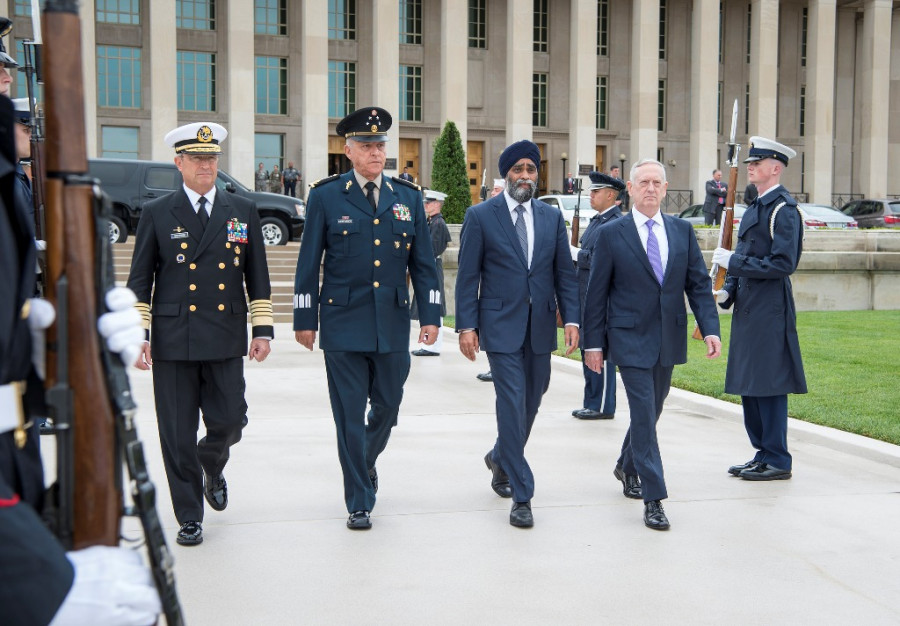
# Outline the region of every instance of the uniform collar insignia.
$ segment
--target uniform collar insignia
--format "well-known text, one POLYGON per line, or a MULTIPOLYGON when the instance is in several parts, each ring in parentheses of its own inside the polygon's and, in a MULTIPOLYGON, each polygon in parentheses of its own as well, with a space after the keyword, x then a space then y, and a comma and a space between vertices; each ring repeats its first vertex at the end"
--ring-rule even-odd
POLYGON ((393 192, 394 191, 392 186, 391 185, 389 181, 385 180, 385 183, 390 190, 391 191, 393 192))
POLYGON ((174 232, 179 233, 183 232, 185 230, 183 227, 179 226, 173 229, 174 232))
POLYGON ((345 191, 350 189, 349 188, 352 186, 353 182, 352 179, 348 180, 345 187, 345 191))

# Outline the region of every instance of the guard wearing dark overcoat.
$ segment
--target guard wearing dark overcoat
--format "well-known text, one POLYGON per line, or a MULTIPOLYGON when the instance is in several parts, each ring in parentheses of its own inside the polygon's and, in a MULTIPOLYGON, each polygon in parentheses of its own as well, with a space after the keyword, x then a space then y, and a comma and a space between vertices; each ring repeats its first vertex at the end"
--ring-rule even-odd
POLYGON ((336 127, 337 134, 346 138, 345 153, 353 165, 352 171, 313 183, 308 199, 306 221, 297 264, 294 301, 294 328, 297 341, 311 350, 319 330, 319 346, 324 352, 331 404, 337 431, 338 452, 343 472, 345 501, 350 516, 346 524, 352 529, 371 528, 370 512, 374 506, 378 482, 375 462, 387 443, 392 427, 396 424, 405 381, 409 373, 410 307, 406 275, 408 270, 415 293, 421 323, 419 341, 431 345, 437 336, 441 302, 436 269, 420 187, 399 178, 384 177, 386 135, 392 120, 387 110, 368 106, 347 116, 336 127), (324 256, 324 269, 321 287, 318 279, 324 256), (367 402, 372 407, 366 416, 367 402))
POLYGON ((717 294, 721 308, 733 307, 731 334, 725 384, 725 392, 742 396, 745 426, 751 443, 757 452, 751 461, 728 468, 729 474, 750 480, 778 480, 791 478, 792 458, 787 448, 787 394, 807 392, 796 324, 796 312, 790 277, 797 268, 802 252, 803 221, 795 200, 779 182, 782 171, 796 152, 783 144, 760 137, 752 137, 748 159, 748 180, 756 185, 759 195, 742 216, 734 253, 718 247, 714 252, 713 262, 727 268, 727 278, 722 291, 717 294))
POLYGON ((183 188, 145 205, 140 219, 128 285, 138 297, 138 307, 151 334, 137 366, 146 370, 152 362, 157 415, 164 461, 176 517, 181 527, 176 541, 186 546, 202 542, 203 498, 217 511, 227 507, 227 487, 223 474, 231 446, 239 441, 246 418, 245 386, 243 356, 248 355, 247 292, 252 330, 249 358, 261 361, 269 354, 269 341, 273 336, 271 290, 259 217, 254 203, 216 188, 217 160, 227 131, 216 123, 199 122, 180 127, 166 135, 166 143, 176 149, 175 161, 185 181, 183 188), (201 409, 207 433, 198 443, 196 437, 201 409))
MULTIPOLYGON (((585 315, 584 305, 591 265, 600 227, 607 223, 620 217, 622 213, 616 201, 619 195, 626 187, 622 180, 596 171, 590 173, 590 205, 597 213, 590 219, 589 224, 582 235, 580 248, 572 246, 572 252, 578 278, 582 317, 585 315)), ((572 412, 574 417, 587 420, 604 419, 613 419, 616 408, 616 378, 615 367, 605 367, 600 374, 592 371, 583 363, 583 373, 585 380, 583 407, 572 412)), ((581 337, 582 356, 583 360, 583 337, 581 337)))

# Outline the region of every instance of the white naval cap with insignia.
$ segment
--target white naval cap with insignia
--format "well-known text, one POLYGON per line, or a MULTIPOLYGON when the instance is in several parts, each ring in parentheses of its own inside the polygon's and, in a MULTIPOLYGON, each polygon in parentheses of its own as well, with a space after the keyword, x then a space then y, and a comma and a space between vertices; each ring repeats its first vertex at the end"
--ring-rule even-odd
POLYGON ((796 151, 785 145, 772 140, 757 136, 752 136, 750 139, 750 147, 747 158, 743 162, 748 163, 770 158, 776 159, 786 165, 790 159, 796 156, 796 151))
POLYGON ((220 143, 226 139, 228 132, 223 126, 212 122, 196 122, 181 126, 171 131, 166 135, 164 140, 167 145, 175 149, 176 154, 218 154, 222 152, 220 143))
POLYGON ((505 185, 505 180, 501 178, 497 178, 499 179, 494 179, 493 184, 493 188, 502 187, 506 186, 505 185))
POLYGON ((429 189, 425 191, 425 202, 434 201, 444 202, 447 198, 447 194, 434 190, 429 189))
POLYGON ((14 116, 15 120, 22 124, 28 125, 32 118, 29 100, 26 96, 22 98, 16 98, 12 100, 14 107, 14 116))

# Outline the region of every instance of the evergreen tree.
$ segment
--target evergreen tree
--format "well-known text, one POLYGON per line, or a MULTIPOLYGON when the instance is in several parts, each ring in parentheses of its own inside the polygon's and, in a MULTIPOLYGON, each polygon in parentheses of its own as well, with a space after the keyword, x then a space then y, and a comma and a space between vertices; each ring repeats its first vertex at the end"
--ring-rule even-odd
POLYGON ((471 199, 469 183, 466 167, 466 157, 461 141, 461 137, 457 127, 453 121, 447 121, 442 130, 441 134, 434 143, 434 151, 431 188, 447 194, 447 198, 442 209, 442 213, 447 223, 462 223, 466 209, 471 205, 471 199))

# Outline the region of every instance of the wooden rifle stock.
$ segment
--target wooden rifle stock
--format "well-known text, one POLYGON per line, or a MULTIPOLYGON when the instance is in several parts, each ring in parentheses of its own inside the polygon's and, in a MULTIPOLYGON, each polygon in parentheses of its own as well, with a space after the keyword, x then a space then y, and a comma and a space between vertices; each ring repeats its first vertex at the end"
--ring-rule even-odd
MULTIPOLYGON (((66 324, 68 339, 67 352, 73 398, 72 433, 73 447, 72 548, 78 549, 94 545, 118 545, 122 505, 118 482, 119 463, 116 453, 115 424, 101 361, 100 342, 96 325, 98 314, 95 272, 95 231, 93 219, 94 198, 91 184, 71 178, 85 175, 88 168, 87 160, 80 21, 76 1, 48 0, 44 15, 44 28, 46 35, 45 74, 47 171, 46 186, 46 213, 48 252, 48 297, 56 305, 55 285, 62 276, 68 281, 68 301, 76 305, 58 312, 56 324, 66 324)), ((57 350, 53 332, 48 347, 48 370, 55 377, 57 350)))

